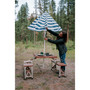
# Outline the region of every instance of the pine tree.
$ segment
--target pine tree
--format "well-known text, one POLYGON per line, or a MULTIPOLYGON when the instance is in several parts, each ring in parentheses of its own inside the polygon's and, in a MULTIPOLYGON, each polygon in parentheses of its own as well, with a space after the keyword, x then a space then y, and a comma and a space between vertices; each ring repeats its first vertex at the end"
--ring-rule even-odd
POLYGON ((19 5, 18 4, 18 0, 15 0, 15 15, 16 13, 16 9, 19 5))
POLYGON ((56 8, 56 4, 54 0, 51 0, 51 5, 53 12, 53 17, 56 21, 55 14, 56 8))
POLYGON ((15 7, 18 7, 18 0, 15 0, 15 7))
POLYGON ((57 19, 56 20, 59 25, 60 23, 59 18, 60 20, 59 10, 59 6, 57 9, 57 19))
POLYGON ((49 5, 49 13, 53 18, 53 11, 51 3, 49 5))
MULTIPOLYGON (((73 37, 75 34, 75 5, 74 7, 75 3, 75 0, 60 0, 59 4, 60 8, 59 6, 60 10, 59 12, 60 12, 59 22, 60 21, 59 25, 61 26, 63 30, 65 29, 69 30, 70 37, 69 38, 73 40, 74 40, 74 37, 73 37)), ((58 15, 57 16, 58 18, 58 15)))
MULTIPOLYGON (((18 21, 15 23, 17 27, 16 28, 15 33, 16 31, 15 35, 16 33, 16 38, 21 38, 20 39, 20 41, 24 41, 23 42, 27 40, 27 31, 28 33, 27 29, 28 23, 27 19, 28 15, 28 4, 26 3, 22 5, 18 13, 17 18, 18 16, 18 21), (18 37, 17 36, 18 33, 18 37)), ((15 39, 17 40, 19 39, 15 39)))
POLYGON ((65 3, 66 5, 65 0, 60 0, 59 4, 60 8, 59 6, 60 12, 60 18, 59 19, 60 23, 59 24, 62 28, 63 29, 67 28, 66 27, 66 22, 67 24, 66 19, 66 8, 65 3))
POLYGON ((75 40, 75 0, 67 0, 67 16, 68 23, 67 26, 68 24, 67 28, 69 29, 70 37, 69 35, 70 39, 75 40), (73 38, 71 37, 74 36, 73 38))
POLYGON ((48 13, 49 1, 47 0, 41 0, 42 7, 43 11, 43 14, 46 10, 48 13))
POLYGON ((42 14, 42 9, 41 0, 39 0, 38 4, 38 8, 40 13, 41 16, 42 14))

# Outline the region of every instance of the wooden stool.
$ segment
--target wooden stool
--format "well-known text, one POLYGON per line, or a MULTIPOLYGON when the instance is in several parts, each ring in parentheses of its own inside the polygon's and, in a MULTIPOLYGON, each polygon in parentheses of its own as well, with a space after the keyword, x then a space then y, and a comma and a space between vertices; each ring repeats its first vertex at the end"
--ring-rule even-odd
POLYGON ((26 61, 24 61, 24 66, 23 64, 24 68, 24 79, 30 78, 29 77, 33 79, 33 62, 30 60, 26 61))
POLYGON ((56 69, 56 66, 59 66, 59 79, 61 76, 61 66, 68 66, 66 64, 62 63, 60 63, 60 60, 51 60, 51 70, 56 69))
POLYGON ((56 65, 60 66, 59 67, 59 79, 61 76, 61 66, 68 66, 66 64, 62 63, 57 63, 56 65))

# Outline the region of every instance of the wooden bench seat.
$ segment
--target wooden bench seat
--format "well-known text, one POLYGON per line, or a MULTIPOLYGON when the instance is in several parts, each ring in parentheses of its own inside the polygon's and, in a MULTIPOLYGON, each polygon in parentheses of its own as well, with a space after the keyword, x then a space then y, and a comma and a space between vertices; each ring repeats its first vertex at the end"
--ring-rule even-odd
POLYGON ((60 60, 51 60, 51 70, 54 71, 52 70, 57 70, 57 67, 56 66, 60 67, 59 68, 59 79, 61 76, 61 66, 67 66, 67 64, 61 63, 60 64, 60 60))
POLYGON ((24 67, 32 67, 34 65, 32 64, 24 64, 24 67))
POLYGON ((62 63, 57 63, 58 66, 68 66, 66 64, 62 63))

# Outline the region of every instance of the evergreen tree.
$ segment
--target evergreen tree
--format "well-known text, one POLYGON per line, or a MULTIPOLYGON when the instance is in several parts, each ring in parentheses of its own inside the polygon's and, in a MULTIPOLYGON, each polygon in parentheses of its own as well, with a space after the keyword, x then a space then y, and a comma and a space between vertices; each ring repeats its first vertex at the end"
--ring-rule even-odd
POLYGON ((18 0, 15 0, 15 15, 16 13, 16 9, 18 6, 18 0))
POLYGON ((59 13, 58 15, 58 11, 57 12, 57 21, 58 19, 60 20, 56 22, 62 27, 61 28, 64 30, 65 29, 69 30, 69 35, 70 33, 69 38, 73 40, 74 40, 74 37, 73 37, 75 33, 75 5, 74 7, 75 3, 75 0, 60 0, 59 5, 58 9, 59 7, 59 13), (61 16, 58 17, 58 16, 59 15, 61 16), (58 23, 58 22, 59 22, 60 23, 58 23))
POLYGON ((18 13, 17 18, 18 16, 18 21, 16 21, 15 25, 17 26, 15 31, 16 37, 17 39, 15 40, 26 41, 27 39, 27 34, 28 30, 27 29, 28 23, 27 19, 28 15, 28 7, 27 3, 26 3, 22 5, 19 12, 18 13), (18 37, 17 35, 18 33, 18 37), (18 40, 18 38, 19 38, 19 39, 18 40))
POLYGON ((48 13, 49 1, 47 0, 41 0, 42 7, 43 11, 43 14, 46 10, 48 13))
POLYGON ((49 5, 49 13, 53 18, 53 11, 51 3, 49 5))
POLYGON ((42 14, 42 9, 41 0, 39 0, 38 4, 38 8, 40 13, 41 16, 42 14))
POLYGON ((70 36, 69 34, 70 39, 75 40, 75 0, 67 0, 67 19, 68 23, 67 24, 68 26, 67 27, 69 30, 70 36), (74 36, 73 38, 71 37, 74 36))
POLYGON ((56 21, 55 14, 56 8, 56 4, 54 0, 51 0, 51 5, 53 13, 53 17, 56 21))
POLYGON ((15 7, 18 7, 18 0, 15 0, 15 7))
POLYGON ((60 23, 59 18, 60 20, 59 10, 59 6, 57 9, 57 19, 56 20, 59 25, 60 23))
POLYGON ((63 28, 61 29, 66 29, 67 25, 66 22, 67 24, 66 20, 67 22, 66 17, 67 19, 66 14, 66 8, 65 3, 66 5, 65 0, 60 0, 59 5, 59 7, 58 7, 60 11, 58 12, 60 12, 59 15, 60 15, 59 22, 60 20, 59 25, 63 28))

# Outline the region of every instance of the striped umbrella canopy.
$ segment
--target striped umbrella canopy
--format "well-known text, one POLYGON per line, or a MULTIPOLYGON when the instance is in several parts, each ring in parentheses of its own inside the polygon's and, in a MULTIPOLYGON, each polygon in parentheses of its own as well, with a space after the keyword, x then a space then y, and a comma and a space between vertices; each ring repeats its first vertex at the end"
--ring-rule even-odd
MULTIPOLYGON (((51 16, 46 12, 44 13, 40 16, 31 24, 30 25, 29 27, 28 25, 28 29, 31 30, 39 32, 40 31, 46 31, 46 27, 51 30, 56 32, 57 31, 61 31, 62 29, 61 28, 51 16)), ((45 52, 45 39, 44 41, 44 54, 45 52)), ((45 34, 44 32, 44 38, 45 36, 46 32, 45 34)))
POLYGON ((61 31, 62 29, 61 28, 51 16, 46 12, 44 13, 40 16, 31 24, 30 23, 30 27, 29 25, 28 28, 29 30, 38 31, 36 32, 41 31, 46 31, 46 29, 44 28, 48 27, 48 29, 49 29, 56 32, 57 31, 61 31))

